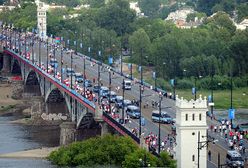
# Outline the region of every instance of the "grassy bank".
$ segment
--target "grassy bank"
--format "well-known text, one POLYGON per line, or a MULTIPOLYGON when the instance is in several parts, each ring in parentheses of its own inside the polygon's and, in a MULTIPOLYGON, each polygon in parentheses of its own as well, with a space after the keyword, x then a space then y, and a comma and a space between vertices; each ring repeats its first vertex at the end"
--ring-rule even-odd
POLYGON ((7 111, 16 107, 16 105, 10 105, 6 106, 1 106, 0 108, 0 112, 4 112, 7 111))
MULTIPOLYGON (((233 91, 233 107, 237 109, 240 108, 244 108, 248 109, 248 87, 243 87, 241 88, 235 88, 233 91)), ((230 107, 230 90, 215 90, 214 93, 214 98, 215 108, 218 109, 229 109, 230 107)), ((191 89, 185 89, 181 90, 177 89, 176 92, 177 95, 179 95, 179 97, 183 97, 189 100, 194 98, 194 96, 192 94, 191 89)), ((149 83, 154 85, 154 81, 151 76, 151 71, 147 70, 144 70, 143 75, 145 82, 149 83)), ((211 94, 211 90, 204 90, 202 89, 197 92, 198 97, 201 94, 204 98, 204 96, 209 97, 207 96, 211 94)), ((133 76, 139 79, 139 74, 135 68, 133 71, 133 76)), ((164 81, 164 83, 168 83, 168 85, 169 85, 168 81, 164 81)))
MULTIPOLYGON (((233 107, 237 109, 240 108, 248 108, 248 87, 243 87, 245 88, 240 88, 233 90, 233 107), (242 94, 245 93, 247 94, 242 94)), ((220 109, 226 109, 230 108, 230 90, 216 90, 218 91, 214 91, 214 96, 215 108, 220 109)), ((189 89, 187 90, 176 90, 176 91, 179 96, 179 97, 183 97, 189 100, 189 99, 193 99, 195 97, 191 94, 191 90, 189 89)), ((209 90, 199 90, 197 93, 198 97, 200 95, 208 97, 211 93, 211 91, 209 90)))

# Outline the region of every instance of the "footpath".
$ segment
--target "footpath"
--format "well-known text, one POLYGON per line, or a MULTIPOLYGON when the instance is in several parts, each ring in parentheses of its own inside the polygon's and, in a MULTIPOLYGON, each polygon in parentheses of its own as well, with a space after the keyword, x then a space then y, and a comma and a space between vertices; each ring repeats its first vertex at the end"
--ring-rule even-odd
POLYGON ((57 150, 59 148, 57 147, 53 147, 49 148, 42 148, 29 150, 16 152, 4 154, 0 154, 0 158, 32 158, 41 159, 45 158, 53 151, 57 150))

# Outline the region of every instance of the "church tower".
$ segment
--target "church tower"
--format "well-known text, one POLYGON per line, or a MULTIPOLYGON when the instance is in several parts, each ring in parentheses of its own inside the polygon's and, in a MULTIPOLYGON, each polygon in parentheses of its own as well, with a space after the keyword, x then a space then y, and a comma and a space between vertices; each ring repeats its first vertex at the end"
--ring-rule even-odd
POLYGON ((47 27, 46 12, 46 8, 45 8, 43 3, 39 1, 37 1, 37 26, 39 37, 42 39, 46 39, 47 37, 47 27))
POLYGON ((196 100, 192 100, 188 101, 182 98, 181 99, 177 97, 176 102, 176 134, 177 132, 176 141, 177 145, 176 146, 176 152, 177 168, 197 168, 199 163, 199 168, 207 168, 207 156, 206 147, 203 147, 204 144, 206 144, 207 136, 207 125, 206 118, 207 106, 207 102, 206 98, 202 99, 201 95, 200 98, 196 100))

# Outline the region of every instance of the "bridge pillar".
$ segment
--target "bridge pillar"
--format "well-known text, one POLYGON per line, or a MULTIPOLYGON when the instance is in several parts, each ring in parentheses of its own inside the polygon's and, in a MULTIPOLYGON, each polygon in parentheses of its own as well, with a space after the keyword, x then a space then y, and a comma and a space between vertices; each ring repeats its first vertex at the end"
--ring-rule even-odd
POLYGON ((7 74, 9 74, 11 71, 11 60, 10 56, 9 56, 6 54, 4 54, 3 57, 3 64, 2 73, 7 74))
POLYGON ((101 127, 101 136, 103 136, 111 132, 109 126, 109 125, 105 122, 104 121, 100 123, 101 127))
POLYGON ((60 126, 60 145, 67 145, 75 141, 76 139, 76 123, 74 122, 63 122, 60 126))

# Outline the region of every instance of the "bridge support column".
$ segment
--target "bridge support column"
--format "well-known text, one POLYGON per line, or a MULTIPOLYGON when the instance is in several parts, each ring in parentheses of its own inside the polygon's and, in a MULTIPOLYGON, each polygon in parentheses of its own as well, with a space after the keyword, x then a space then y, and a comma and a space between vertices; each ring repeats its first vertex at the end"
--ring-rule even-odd
POLYGON ((60 145, 67 145, 75 141, 76 139, 76 123, 74 122, 63 122, 60 126, 60 145))
POLYGON ((105 122, 103 121, 100 123, 101 127, 101 136, 103 136, 109 133, 110 133, 110 129, 108 124, 105 122))
POLYGON ((7 75, 8 74, 11 72, 11 61, 10 56, 9 56, 6 54, 4 54, 3 57, 3 64, 2 73, 7 75))

